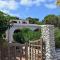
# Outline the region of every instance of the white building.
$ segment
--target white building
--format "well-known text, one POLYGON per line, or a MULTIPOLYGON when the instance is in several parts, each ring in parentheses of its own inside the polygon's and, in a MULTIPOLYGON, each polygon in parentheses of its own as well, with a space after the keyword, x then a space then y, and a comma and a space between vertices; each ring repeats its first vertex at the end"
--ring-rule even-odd
POLYGON ((13 38, 13 34, 16 29, 29 28, 32 30, 34 30, 40 28, 40 26, 36 24, 29 24, 29 21, 27 20, 10 20, 10 26, 11 26, 6 32, 6 38, 5 39, 10 43, 14 41, 13 38))

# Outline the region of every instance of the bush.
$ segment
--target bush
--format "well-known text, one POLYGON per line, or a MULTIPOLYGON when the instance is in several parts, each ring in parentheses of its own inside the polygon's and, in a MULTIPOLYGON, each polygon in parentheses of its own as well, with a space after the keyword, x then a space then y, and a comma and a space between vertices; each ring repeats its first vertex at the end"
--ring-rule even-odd
POLYGON ((59 28, 55 28, 55 36, 56 48, 60 48, 60 29, 59 28))
POLYGON ((31 40, 35 40, 39 39, 41 35, 41 31, 33 31, 27 28, 24 28, 20 30, 20 32, 15 33, 14 32, 13 37, 16 42, 24 44, 25 42, 29 42, 31 40))

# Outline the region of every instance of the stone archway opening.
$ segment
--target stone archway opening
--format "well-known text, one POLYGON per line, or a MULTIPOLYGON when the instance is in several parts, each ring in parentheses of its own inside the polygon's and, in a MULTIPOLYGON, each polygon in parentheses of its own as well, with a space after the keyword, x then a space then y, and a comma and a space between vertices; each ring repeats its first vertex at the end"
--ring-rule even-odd
POLYGON ((21 32, 21 30, 19 29, 17 29, 13 32, 16 33, 21 32))
POLYGON ((35 32, 40 31, 42 30, 38 28, 37 28, 33 31, 37 31, 35 32))
POLYGON ((13 37, 14 41, 18 42, 19 43, 20 42, 22 44, 26 42, 37 40, 39 40, 41 36, 41 30, 37 28, 33 30, 32 30, 29 28, 21 28, 23 29, 18 29, 14 30, 13 37))

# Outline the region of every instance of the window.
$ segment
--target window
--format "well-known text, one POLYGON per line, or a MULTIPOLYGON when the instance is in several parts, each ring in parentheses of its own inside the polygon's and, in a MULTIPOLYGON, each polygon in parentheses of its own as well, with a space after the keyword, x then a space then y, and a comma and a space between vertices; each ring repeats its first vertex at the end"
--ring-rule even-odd
POLYGON ((13 21, 10 23, 17 23, 17 21, 13 21))
POLYGON ((36 31, 40 31, 40 29, 36 28, 38 29, 33 30, 36 31))
POLYGON ((20 21, 19 22, 20 24, 20 21))
POLYGON ((21 23, 26 24, 28 23, 24 21, 21 23))
POLYGON ((20 29, 17 29, 13 32, 16 33, 17 33, 21 31, 20 29))

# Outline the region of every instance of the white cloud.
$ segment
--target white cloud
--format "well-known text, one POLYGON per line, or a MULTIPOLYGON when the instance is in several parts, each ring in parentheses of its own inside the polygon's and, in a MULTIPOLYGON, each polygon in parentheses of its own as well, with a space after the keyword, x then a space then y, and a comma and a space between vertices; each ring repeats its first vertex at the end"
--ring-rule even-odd
POLYGON ((55 3, 55 1, 51 0, 20 0, 20 5, 26 6, 30 7, 34 5, 37 6, 43 5, 47 8, 51 9, 55 9, 57 7, 55 3))
POLYGON ((6 1, 8 0, 4 1, 0 0, 0 8, 7 8, 11 10, 13 10, 17 8, 18 7, 18 3, 16 1, 12 0, 6 1))
POLYGON ((45 2, 45 0, 20 0, 20 5, 27 6, 38 5, 39 5, 43 2, 45 2))
POLYGON ((36 6, 40 6, 43 2, 47 2, 44 0, 35 0, 34 3, 36 6))
POLYGON ((9 1, 7 4, 7 6, 8 8, 13 10, 18 8, 18 3, 15 1, 9 1))
POLYGON ((54 4, 45 4, 45 7, 50 9, 54 9, 58 7, 54 4))
POLYGON ((20 4, 25 6, 29 6, 33 5, 33 4, 32 0, 21 0, 20 3, 20 4))
POLYGON ((56 4, 56 0, 47 0, 45 4, 44 5, 45 7, 49 9, 53 9, 57 8, 56 4))
POLYGON ((20 17, 19 13, 14 13, 14 14, 10 11, 7 9, 1 9, 0 11, 4 11, 3 12, 12 16, 15 16, 20 17))
POLYGON ((20 0, 19 1, 21 2, 17 2, 17 0, 0 0, 0 9, 5 8, 6 8, 10 10, 15 10, 20 6, 18 5, 22 6, 21 5, 26 7, 30 7, 34 5, 35 6, 39 6, 43 4, 44 6, 45 4, 45 7, 53 9, 57 7, 56 6, 54 3, 48 4, 46 3, 49 1, 49 2, 54 0, 20 0))
MULTIPOLYGON (((14 14, 10 12, 12 11, 10 10, 18 10, 16 9, 20 6, 18 6, 19 4, 14 0, 3 0, 5 1, 1 0, 0 1, 0 11, 4 11, 2 12, 12 15, 14 14)), ((15 15, 17 15, 16 13, 15 15)))
MULTIPOLYGON (((38 6, 43 5, 48 8, 51 9, 57 8, 55 7, 57 6, 53 3, 48 4, 47 5, 47 0, 19 0, 19 2, 16 1, 18 0, 0 0, 0 10, 4 12, 9 14, 14 15, 14 14, 12 14, 10 10, 17 10, 21 5, 26 7, 27 9, 32 6, 38 6)), ((19 16, 20 15, 16 14, 15 15, 19 16)), ((52 1, 53 0, 48 0, 48 1, 52 1)))
POLYGON ((6 1, 0 1, 0 8, 2 8, 6 6, 6 1))
POLYGON ((7 14, 9 13, 10 15, 10 11, 6 9, 0 9, 0 11, 2 11, 7 14))

